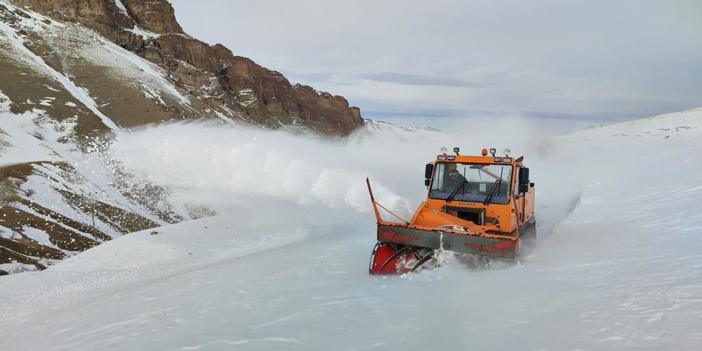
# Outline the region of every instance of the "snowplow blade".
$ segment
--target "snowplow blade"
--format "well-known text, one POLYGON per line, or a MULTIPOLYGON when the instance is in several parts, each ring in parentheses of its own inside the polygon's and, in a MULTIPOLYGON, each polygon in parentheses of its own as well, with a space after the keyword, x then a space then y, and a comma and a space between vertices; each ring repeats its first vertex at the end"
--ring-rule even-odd
POLYGON ((378 224, 377 238, 379 242, 389 242, 411 246, 435 249, 441 248, 456 252, 508 259, 516 259, 518 255, 518 239, 512 236, 467 234, 458 233, 451 231, 431 230, 416 228, 400 225, 392 225, 378 224))

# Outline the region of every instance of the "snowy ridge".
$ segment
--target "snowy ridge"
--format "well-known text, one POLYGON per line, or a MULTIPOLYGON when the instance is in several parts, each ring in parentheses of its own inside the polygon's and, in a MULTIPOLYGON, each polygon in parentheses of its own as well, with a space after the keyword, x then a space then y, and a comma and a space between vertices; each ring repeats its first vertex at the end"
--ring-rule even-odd
POLYGON ((698 129, 702 128, 702 108, 694 108, 688 110, 660 115, 616 124, 597 129, 592 130, 593 133, 609 132, 616 136, 631 136, 635 137, 654 136, 661 136, 668 138, 678 135, 687 135, 699 133, 698 129))
POLYGON ((369 131, 391 130, 395 130, 405 132, 440 132, 440 130, 434 128, 428 127, 419 127, 403 125, 379 120, 365 119, 364 128, 369 131))

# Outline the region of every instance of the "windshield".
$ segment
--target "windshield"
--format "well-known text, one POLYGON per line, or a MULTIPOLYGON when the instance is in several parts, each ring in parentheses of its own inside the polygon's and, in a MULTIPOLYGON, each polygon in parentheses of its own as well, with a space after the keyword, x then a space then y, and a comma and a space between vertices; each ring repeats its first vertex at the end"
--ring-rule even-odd
POLYGON ((512 165, 480 164, 456 163, 437 163, 430 191, 430 198, 474 202, 484 202, 505 204, 509 202, 512 169, 512 165))

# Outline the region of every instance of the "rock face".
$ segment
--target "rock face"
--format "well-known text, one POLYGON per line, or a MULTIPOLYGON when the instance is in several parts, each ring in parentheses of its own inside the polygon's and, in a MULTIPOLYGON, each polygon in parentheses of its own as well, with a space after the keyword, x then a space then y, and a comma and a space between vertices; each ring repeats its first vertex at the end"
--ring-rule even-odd
POLYGON ((225 123, 240 122, 269 128, 304 127, 328 135, 345 135, 364 124, 359 111, 342 97, 316 91, 312 87, 292 84, 279 73, 265 68, 246 58, 237 56, 222 45, 209 45, 186 34, 176 20, 173 9, 167 1, 119 0, 0 0, 0 275, 44 268, 93 246, 131 232, 215 214, 207 208, 170 203, 168 191, 130 172, 103 155, 120 129, 185 119, 216 119, 225 123))
POLYGON ((26 6, 36 11, 46 14, 55 18, 78 22, 96 30, 103 34, 116 34, 123 28, 127 28, 133 25, 133 20, 128 17, 125 13, 121 12, 114 1, 49 0, 20 0, 13 3, 26 6))
POLYGON ((186 90, 188 94, 203 102, 199 109, 202 114, 215 111, 232 119, 242 119, 258 125, 276 128, 282 125, 295 125, 307 127, 326 134, 344 135, 363 125, 360 109, 350 106, 345 98, 325 93, 319 93, 309 86, 293 85, 281 74, 263 67, 248 58, 237 56, 221 44, 211 46, 184 33, 176 19, 173 7, 167 0, 13 0, 14 3, 44 14, 61 21, 76 22, 97 31, 113 42, 166 69, 177 86, 186 90))
POLYGON ((133 0, 124 0, 123 2, 130 16, 135 20, 138 25, 147 30, 157 33, 183 33, 182 29, 178 23, 175 16, 174 9, 168 1, 155 1, 133 0))

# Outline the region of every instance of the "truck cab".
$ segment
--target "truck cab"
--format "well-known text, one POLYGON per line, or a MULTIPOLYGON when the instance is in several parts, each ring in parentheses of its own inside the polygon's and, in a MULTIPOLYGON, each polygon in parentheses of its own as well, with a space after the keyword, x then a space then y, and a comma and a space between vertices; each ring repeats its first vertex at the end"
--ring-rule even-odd
POLYGON ((476 255, 483 257, 515 260, 520 254, 523 239, 534 239, 536 234, 534 209, 535 201, 535 189, 529 178, 529 170, 523 163, 524 157, 512 158, 507 151, 503 156, 496 156, 496 149, 483 149, 479 156, 463 156, 458 148, 454 148, 454 154, 440 153, 433 162, 426 165, 424 185, 428 188, 427 198, 419 206, 410 220, 403 219, 376 201, 371 188, 370 181, 366 180, 377 223, 377 242, 371 255, 369 274, 394 274, 415 271, 432 261, 438 251, 452 251, 458 254, 476 255), (388 221, 382 218, 380 208, 401 221, 388 221))
POLYGON ((480 226, 489 227, 488 233, 502 235, 515 235, 518 227, 530 222, 534 216, 534 184, 529 181, 529 169, 523 165, 523 158, 516 159, 509 156, 488 155, 484 149, 481 156, 468 156, 439 154, 433 163, 427 164, 425 171, 425 183, 428 187, 427 199, 415 213, 415 217, 424 209, 443 212, 480 226))

